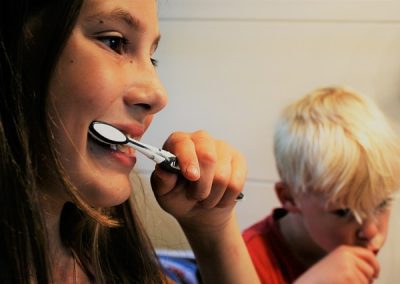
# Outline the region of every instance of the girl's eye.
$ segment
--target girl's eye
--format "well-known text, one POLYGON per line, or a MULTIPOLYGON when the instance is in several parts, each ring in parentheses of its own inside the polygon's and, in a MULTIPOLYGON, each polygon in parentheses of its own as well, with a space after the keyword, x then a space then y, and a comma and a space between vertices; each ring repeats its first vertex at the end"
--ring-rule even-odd
POLYGON ((343 218, 347 217, 351 215, 351 213, 350 209, 338 209, 331 212, 333 213, 333 214, 341 218, 343 218))
POLYGON ((118 36, 102 36, 97 38, 99 40, 109 47, 111 49, 117 53, 120 54, 124 53, 126 49, 126 45, 128 44, 128 40, 126 38, 118 36))
POLYGON ((157 59, 152 58, 150 59, 153 66, 156 67, 157 67, 159 62, 158 61, 157 59))

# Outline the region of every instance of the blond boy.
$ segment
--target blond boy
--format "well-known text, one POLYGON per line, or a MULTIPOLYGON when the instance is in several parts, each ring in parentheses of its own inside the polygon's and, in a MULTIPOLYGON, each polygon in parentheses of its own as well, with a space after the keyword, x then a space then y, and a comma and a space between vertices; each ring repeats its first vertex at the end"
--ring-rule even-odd
POLYGON ((352 92, 342 88, 322 88, 309 94, 285 108, 276 127, 274 139, 274 152, 280 180, 275 184, 275 190, 282 206, 273 210, 271 215, 244 231, 243 235, 254 264, 263 283, 306 283, 370 283, 379 275, 379 265, 376 256, 384 244, 387 234, 391 202, 400 185, 400 141, 384 115, 373 102, 352 92))

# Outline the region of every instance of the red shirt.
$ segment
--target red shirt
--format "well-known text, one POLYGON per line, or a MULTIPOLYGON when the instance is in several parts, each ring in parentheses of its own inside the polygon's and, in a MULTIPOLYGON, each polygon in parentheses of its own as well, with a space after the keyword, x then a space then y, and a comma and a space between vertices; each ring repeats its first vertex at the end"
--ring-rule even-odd
POLYGON ((279 228, 278 220, 287 214, 286 210, 282 208, 278 208, 273 210, 272 214, 248 228, 243 233, 243 237, 255 267, 262 283, 269 284, 280 284, 293 283, 295 279, 308 269, 298 261, 288 247, 279 228))

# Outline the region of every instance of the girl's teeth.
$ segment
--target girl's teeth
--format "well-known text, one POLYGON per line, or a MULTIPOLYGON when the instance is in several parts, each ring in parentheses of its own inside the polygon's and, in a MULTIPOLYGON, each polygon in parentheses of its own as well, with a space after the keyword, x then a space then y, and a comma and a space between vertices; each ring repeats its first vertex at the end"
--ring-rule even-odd
POLYGON ((125 145, 110 145, 110 147, 112 150, 121 152, 127 154, 129 156, 134 157, 134 150, 132 148, 125 145))

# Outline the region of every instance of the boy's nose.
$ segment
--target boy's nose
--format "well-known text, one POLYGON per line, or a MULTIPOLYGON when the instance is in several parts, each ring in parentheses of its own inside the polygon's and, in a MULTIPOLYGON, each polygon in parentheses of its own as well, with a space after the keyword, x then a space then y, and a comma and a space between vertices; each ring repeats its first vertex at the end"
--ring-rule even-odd
POLYGON ((378 228, 377 221, 372 218, 367 218, 369 219, 364 220, 360 227, 357 231, 357 238, 358 238, 363 241, 369 241, 373 239, 379 232, 378 228))

